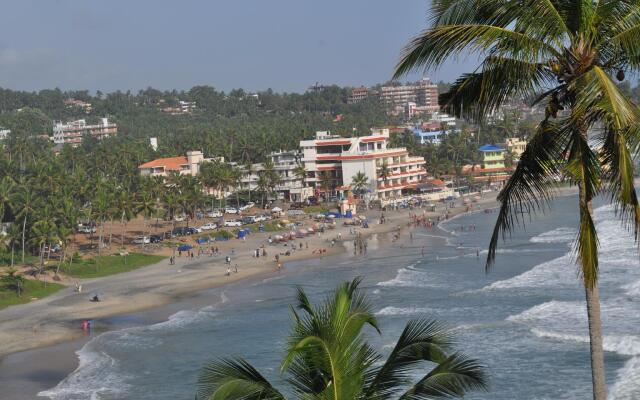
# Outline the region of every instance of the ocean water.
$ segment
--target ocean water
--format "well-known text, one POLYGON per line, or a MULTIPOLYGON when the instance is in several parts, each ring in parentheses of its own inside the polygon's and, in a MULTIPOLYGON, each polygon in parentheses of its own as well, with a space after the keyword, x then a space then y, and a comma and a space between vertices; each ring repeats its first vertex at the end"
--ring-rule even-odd
MULTIPOLYGON (((551 212, 534 220, 500 247, 497 262, 491 273, 485 274, 483 261, 495 214, 479 213, 460 217, 442 224, 442 230, 416 230, 410 242, 375 251, 378 243, 389 239, 384 236, 373 238, 366 257, 328 262, 324 260, 292 265, 285 274, 237 284, 211 291, 209 305, 198 309, 180 311, 161 323, 105 333, 94 337, 78 353, 80 367, 55 387, 39 395, 55 399, 192 399, 200 367, 209 359, 226 356, 243 356, 274 382, 283 384, 278 369, 290 323, 288 307, 294 300, 296 285, 303 286, 314 300, 319 300, 341 282, 357 276, 365 277, 363 286, 371 297, 383 334, 369 333, 372 343, 383 352, 389 352, 406 323, 411 318, 434 317, 458 330, 459 349, 486 364, 491 378, 490 394, 471 394, 468 399, 589 399, 591 389, 589 355, 584 298, 571 253, 577 219, 574 197, 557 199, 551 212), (474 223, 477 230, 467 229, 474 223)), ((611 400, 640 400, 640 264, 633 238, 622 230, 610 206, 598 206, 595 212, 601 247, 601 291, 605 338, 607 378, 611 400)))

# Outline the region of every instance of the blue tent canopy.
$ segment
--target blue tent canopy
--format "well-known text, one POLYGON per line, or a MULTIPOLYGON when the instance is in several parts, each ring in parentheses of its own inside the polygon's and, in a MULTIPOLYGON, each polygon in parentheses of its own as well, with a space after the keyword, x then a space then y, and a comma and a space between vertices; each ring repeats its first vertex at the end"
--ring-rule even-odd
POLYGON ((182 245, 178 247, 178 250, 181 251, 187 251, 192 249, 194 247, 190 245, 185 245, 187 244, 183 245, 182 245))

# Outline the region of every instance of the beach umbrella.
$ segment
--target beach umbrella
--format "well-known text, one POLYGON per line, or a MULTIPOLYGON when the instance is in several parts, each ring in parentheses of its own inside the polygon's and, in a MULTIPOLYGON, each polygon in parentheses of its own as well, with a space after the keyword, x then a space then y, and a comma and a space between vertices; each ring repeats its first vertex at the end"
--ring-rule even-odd
POLYGON ((182 245, 178 247, 178 250, 181 251, 187 251, 192 249, 193 247, 193 246, 185 244, 186 245, 182 245))

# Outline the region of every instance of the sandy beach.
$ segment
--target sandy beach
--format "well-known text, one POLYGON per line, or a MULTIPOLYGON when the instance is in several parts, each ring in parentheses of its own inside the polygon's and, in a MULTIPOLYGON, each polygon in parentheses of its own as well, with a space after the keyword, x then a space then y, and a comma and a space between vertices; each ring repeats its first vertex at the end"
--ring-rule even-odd
MULTIPOLYGON (((178 257, 174 266, 167 260, 129 272, 101 278, 82 280, 83 293, 77 293, 73 287, 69 287, 47 298, 8 308, 0 311, 0 356, 75 339, 85 334, 80 328, 82 319, 97 320, 116 315, 132 313, 176 302, 199 291, 252 277, 273 275, 278 273, 273 256, 290 248, 280 244, 268 245, 268 233, 254 233, 245 240, 235 240, 219 243, 220 255, 214 257, 204 256, 197 258, 178 257), (238 273, 233 272, 227 277, 226 255, 232 256, 231 270, 238 264, 238 273), (266 249, 267 257, 253 258, 253 250, 263 245, 266 249), (92 293, 99 293, 103 300, 99 302, 89 302, 92 293)), ((288 256, 281 256, 281 261, 285 263, 340 254, 346 250, 340 241, 352 241, 354 237, 350 232, 351 227, 338 224, 337 228, 315 236, 295 241, 296 246, 303 242, 303 248, 288 256), (331 247, 331 240, 336 240, 335 246, 331 247), (320 249, 324 249, 323 255, 318 254, 320 249)), ((385 212, 386 223, 379 224, 380 211, 369 211, 367 216, 372 223, 368 229, 357 229, 363 236, 395 231, 408 228, 410 212, 423 213, 422 209, 395 211, 385 212)), ((495 202, 495 193, 488 193, 473 208, 493 206, 495 202)), ((435 219, 446 212, 445 206, 440 202, 435 212, 423 212, 426 217, 435 219)), ((467 211, 467 207, 458 202, 456 207, 448 209, 451 217, 467 211)))

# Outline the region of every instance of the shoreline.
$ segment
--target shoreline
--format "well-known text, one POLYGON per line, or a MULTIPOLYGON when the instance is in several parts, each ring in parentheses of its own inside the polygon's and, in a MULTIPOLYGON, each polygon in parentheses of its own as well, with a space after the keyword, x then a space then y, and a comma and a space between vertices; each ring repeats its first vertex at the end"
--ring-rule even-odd
MULTIPOLYGON (((169 265, 168 260, 127 272, 106 277, 83 280, 83 293, 77 293, 69 287, 43 299, 20 305, 12 306, 0 311, 0 362, 8 355, 36 348, 52 346, 62 342, 74 340, 86 335, 80 328, 80 323, 83 319, 98 320, 129 314, 166 306, 194 296, 199 292, 248 279, 273 276, 276 265, 271 256, 274 251, 285 249, 284 245, 264 246, 269 253, 266 260, 253 258, 248 254, 266 241, 267 233, 255 233, 246 241, 233 240, 220 246, 222 255, 214 258, 205 257, 191 261, 177 257, 175 265, 169 265), (224 256, 235 250, 240 250, 233 253, 232 265, 239 264, 239 272, 225 277, 224 256), (91 293, 100 293, 104 300, 98 303, 88 302, 91 293)), ((280 258, 282 264, 303 262, 346 254, 347 250, 343 243, 352 240, 348 226, 339 226, 320 235, 296 240, 295 244, 307 242, 308 247, 289 256, 280 258), (322 256, 312 253, 319 249, 327 250, 322 256), (330 247, 330 239, 336 239, 335 247, 330 247)), ((357 228, 363 237, 408 229, 409 209, 385 212, 387 222, 381 225, 373 222, 379 211, 367 213, 371 222, 369 229, 357 228)), ((495 207, 495 192, 490 192, 487 197, 474 204, 474 209, 495 207)), ((450 209, 449 220, 467 212, 464 205, 450 209)), ((436 218, 443 215, 446 208, 426 213, 427 217, 436 218)))

